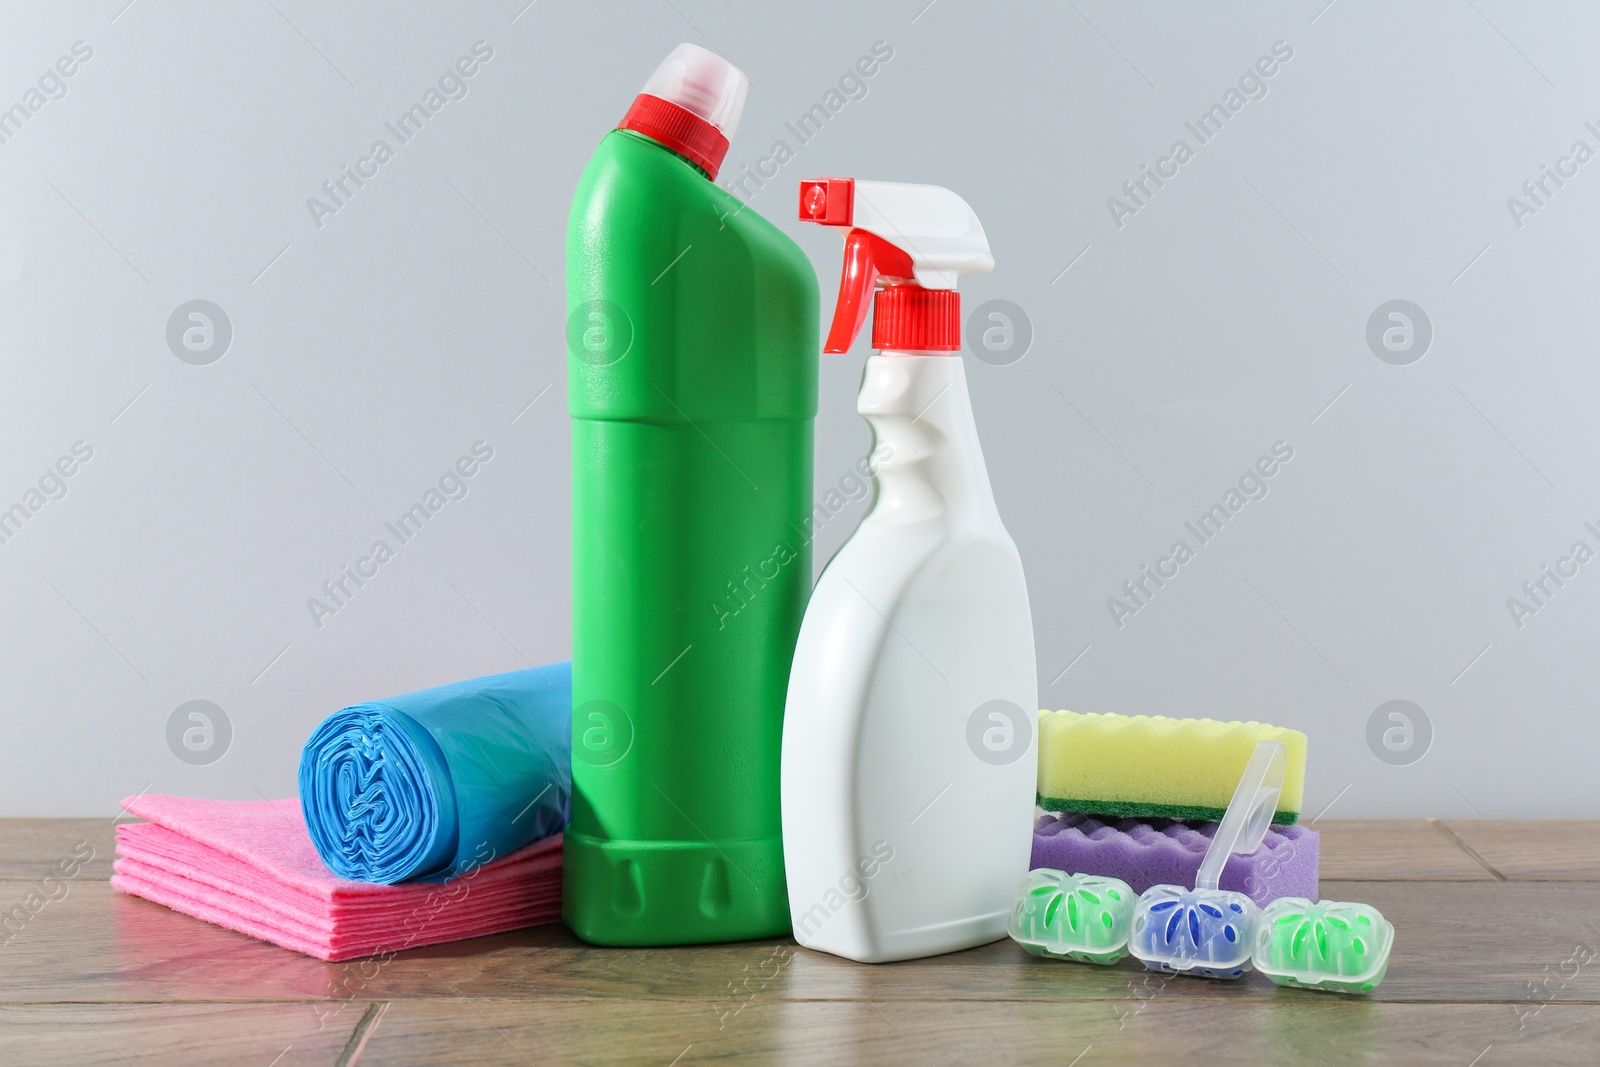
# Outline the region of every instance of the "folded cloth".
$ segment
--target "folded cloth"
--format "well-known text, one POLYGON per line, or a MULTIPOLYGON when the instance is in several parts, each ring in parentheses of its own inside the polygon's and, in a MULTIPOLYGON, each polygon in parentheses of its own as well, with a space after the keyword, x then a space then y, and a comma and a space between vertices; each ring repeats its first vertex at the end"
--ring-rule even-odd
MULTIPOLYGON (((1135 893, 1142 893, 1153 885, 1170 884, 1192 887, 1203 858, 1219 823, 1152 819, 1117 818, 1068 812, 1039 816, 1034 831, 1031 868, 1048 867, 1073 873, 1110 876, 1124 880, 1135 893)), ((1229 855, 1220 879, 1222 889, 1246 893, 1261 907, 1286 895, 1318 900, 1319 833, 1302 824, 1270 826, 1260 847, 1254 853, 1229 855)))
POLYGON ((484 849, 499 857, 561 830, 571 814, 571 664, 564 662, 446 685, 341 709, 319 724, 303 749, 298 778, 303 817, 316 851, 332 872, 349 879, 389 884, 416 878, 443 881, 481 863, 484 849))
POLYGON ((482 862, 445 884, 382 885, 341 879, 327 870, 310 842, 297 800, 233 802, 145 795, 123 801, 125 810, 149 822, 119 825, 112 887, 207 921, 330 962, 474 937, 559 921, 561 904, 561 836, 549 837, 502 857, 485 852, 482 862))

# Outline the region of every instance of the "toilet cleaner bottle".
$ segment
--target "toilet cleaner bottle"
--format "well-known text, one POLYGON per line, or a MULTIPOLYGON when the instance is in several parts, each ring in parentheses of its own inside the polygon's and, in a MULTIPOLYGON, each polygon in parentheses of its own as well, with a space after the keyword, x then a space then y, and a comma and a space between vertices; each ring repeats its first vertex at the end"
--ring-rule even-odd
POLYGON ((568 386, 573 468, 573 802, 564 848, 564 919, 581 939, 612 945, 684 944, 775 936, 788 932, 778 787, 781 728, 789 666, 812 575, 810 552, 800 533, 812 506, 813 421, 817 405, 817 282, 807 257, 782 231, 713 182, 744 104, 748 81, 722 57, 685 43, 662 63, 620 123, 598 145, 575 191, 567 233, 568 386))
POLYGON ((782 751, 782 810, 789 897, 795 937, 802 945, 867 963, 901 960, 964 949, 1004 937, 1016 886, 1028 869, 1036 772, 1037 678, 1030 608, 1020 557, 997 512, 974 421, 961 355, 958 277, 992 270, 993 261, 982 226, 964 199, 941 187, 820 178, 801 184, 800 218, 845 231, 844 270, 826 352, 847 352, 873 303, 872 355, 866 361, 857 410, 872 427, 877 468, 874 501, 859 527, 823 570, 804 616, 789 682, 782 751))

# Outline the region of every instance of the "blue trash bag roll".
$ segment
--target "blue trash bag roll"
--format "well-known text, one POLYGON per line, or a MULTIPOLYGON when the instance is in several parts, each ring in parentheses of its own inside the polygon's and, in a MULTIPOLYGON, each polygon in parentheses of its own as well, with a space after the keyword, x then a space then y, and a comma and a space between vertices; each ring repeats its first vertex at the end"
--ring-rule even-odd
POLYGON ((303 749, 298 775, 301 805, 311 840, 324 863, 338 876, 352 880, 388 884, 409 880, 443 881, 504 856, 529 843, 560 831, 571 815, 571 664, 561 663, 468 680, 344 708, 322 721, 303 749))

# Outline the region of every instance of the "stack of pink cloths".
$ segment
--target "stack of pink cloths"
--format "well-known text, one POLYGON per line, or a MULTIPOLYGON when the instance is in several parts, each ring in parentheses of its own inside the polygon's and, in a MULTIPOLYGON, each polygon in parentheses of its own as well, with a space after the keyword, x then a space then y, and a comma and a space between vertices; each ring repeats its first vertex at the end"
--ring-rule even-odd
POLYGON ((330 962, 481 936, 560 920, 561 907, 561 835, 546 838, 444 883, 369 884, 341 879, 325 868, 310 841, 297 799, 233 803, 148 794, 123 801, 124 809, 148 822, 119 825, 112 887, 207 921, 330 962))

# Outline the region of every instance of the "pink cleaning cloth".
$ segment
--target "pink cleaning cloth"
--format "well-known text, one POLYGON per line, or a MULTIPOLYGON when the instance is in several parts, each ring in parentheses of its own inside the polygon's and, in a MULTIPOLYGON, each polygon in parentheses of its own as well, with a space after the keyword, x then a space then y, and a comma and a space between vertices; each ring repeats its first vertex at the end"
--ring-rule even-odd
POLYGON ((145 795, 123 801, 124 809, 148 822, 119 825, 112 887, 207 921, 330 962, 481 936, 561 919, 561 835, 544 838, 504 857, 484 856, 484 864, 445 883, 370 884, 341 879, 324 867, 309 838, 298 799, 237 802, 145 795))

